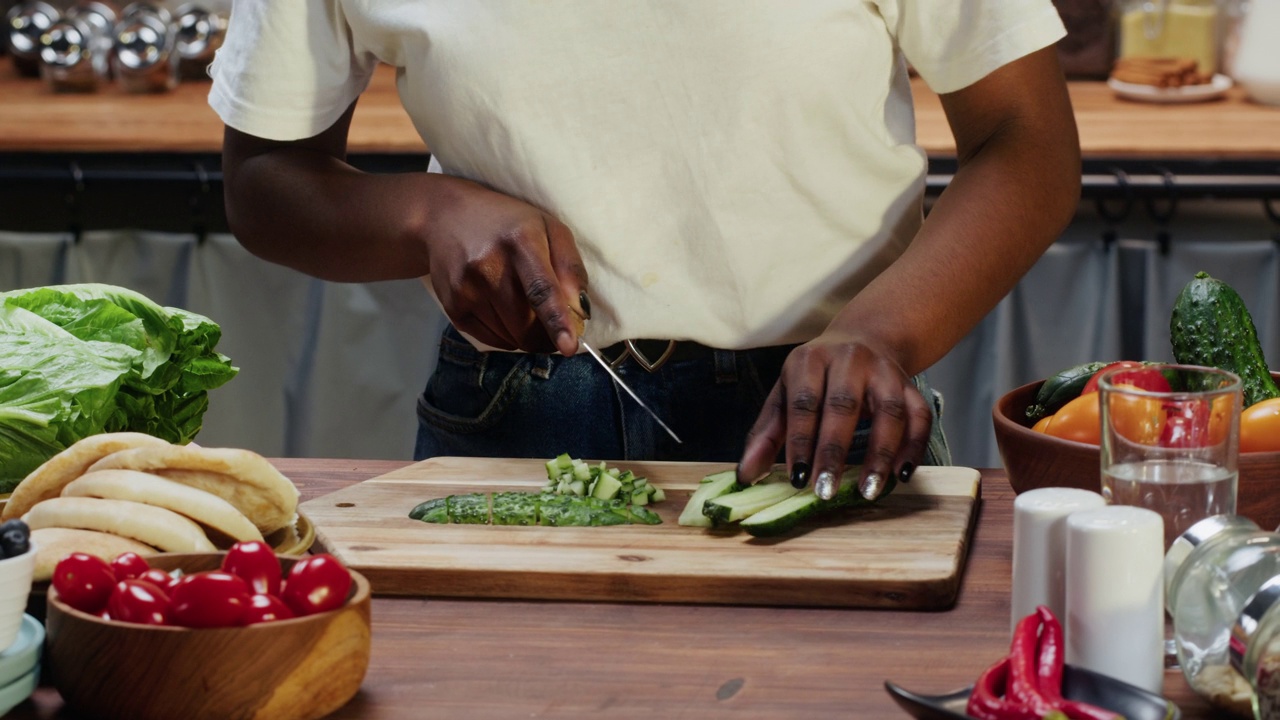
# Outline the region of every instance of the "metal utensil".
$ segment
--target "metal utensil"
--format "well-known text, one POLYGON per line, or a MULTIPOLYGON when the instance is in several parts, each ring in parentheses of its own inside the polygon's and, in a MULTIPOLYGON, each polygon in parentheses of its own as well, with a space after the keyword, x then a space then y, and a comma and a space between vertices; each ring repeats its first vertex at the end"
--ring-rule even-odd
MULTIPOLYGON (((678 443, 682 444, 682 441, 673 431, 622 379, 599 352, 587 342, 580 330, 578 338, 579 346, 593 357, 619 387, 623 390, 659 425, 678 443)), ((578 313, 585 323, 590 313, 590 302, 584 291, 580 296, 580 302, 587 314, 578 313)))

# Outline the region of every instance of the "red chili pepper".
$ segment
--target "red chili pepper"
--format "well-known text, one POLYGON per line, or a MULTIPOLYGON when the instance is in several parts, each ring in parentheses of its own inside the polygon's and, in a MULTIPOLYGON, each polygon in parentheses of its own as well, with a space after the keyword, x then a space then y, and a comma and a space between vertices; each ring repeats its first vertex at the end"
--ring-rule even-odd
POLYGON ((982 673, 970 695, 966 708, 966 713, 977 720, 1042 720, 1042 715, 1037 713, 1030 708, 1003 697, 1010 672, 1010 659, 1006 656, 982 673))
POLYGON ((1043 717, 1058 709, 1057 704, 1042 692, 1038 676, 1037 659, 1037 642, 1043 622, 1039 612, 1028 615, 1019 621, 1014 631, 1009 658, 1010 664, 1008 687, 1008 696, 1014 701, 1030 709, 1039 717, 1043 717))
POLYGON ((1040 693, 1071 720, 1124 720, 1123 716, 1112 711, 1085 703, 1063 698, 1062 689, 1064 658, 1063 628, 1060 622, 1048 607, 1039 606, 1036 612, 1043 625, 1039 641, 1039 648, 1037 658, 1037 679, 1040 693))

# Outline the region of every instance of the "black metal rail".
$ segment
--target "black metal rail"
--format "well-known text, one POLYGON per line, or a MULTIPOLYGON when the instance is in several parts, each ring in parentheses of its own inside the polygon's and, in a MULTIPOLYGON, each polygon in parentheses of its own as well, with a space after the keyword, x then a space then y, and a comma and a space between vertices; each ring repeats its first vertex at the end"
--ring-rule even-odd
MULTIPOLYGON (((223 207, 221 158, 216 154, 147 153, 0 153, 0 230, 39 232, 121 227, 180 232, 226 231, 226 221, 223 207)), ((1082 199, 1095 202, 1101 214, 1117 222, 1129 217, 1137 202, 1142 202, 1152 218, 1163 223, 1172 220, 1178 201, 1196 199, 1255 199, 1261 201, 1270 217, 1280 225, 1280 161, 1127 159, 1101 160, 1086 160, 1082 177, 1082 199)), ((423 172, 429 158, 426 154, 369 154, 352 156, 349 161, 366 172, 423 172)), ((931 160, 925 188, 935 196, 948 186, 956 167, 952 159, 931 160)))

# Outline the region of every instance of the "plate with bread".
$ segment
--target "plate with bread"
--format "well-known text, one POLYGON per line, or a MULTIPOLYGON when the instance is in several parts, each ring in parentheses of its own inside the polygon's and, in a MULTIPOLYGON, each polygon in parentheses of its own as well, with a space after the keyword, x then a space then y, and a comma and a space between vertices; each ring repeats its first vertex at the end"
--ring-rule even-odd
POLYGON ((1195 59, 1174 57, 1144 57, 1136 56, 1117 59, 1107 84, 1117 96, 1134 101, 1158 103, 1183 103, 1207 101, 1222 97, 1233 85, 1232 79, 1223 74, 1201 72, 1195 59))
POLYGON ((0 504, 0 520, 22 518, 31 529, 31 540, 37 548, 35 582, 48 581, 58 560, 72 552, 86 552, 109 561, 126 552, 139 554, 213 552, 246 540, 265 540, 281 555, 302 555, 316 539, 313 525, 297 511, 299 494, 295 485, 260 455, 244 449, 177 445, 138 432, 103 433, 85 438, 57 454, 26 476, 0 504))

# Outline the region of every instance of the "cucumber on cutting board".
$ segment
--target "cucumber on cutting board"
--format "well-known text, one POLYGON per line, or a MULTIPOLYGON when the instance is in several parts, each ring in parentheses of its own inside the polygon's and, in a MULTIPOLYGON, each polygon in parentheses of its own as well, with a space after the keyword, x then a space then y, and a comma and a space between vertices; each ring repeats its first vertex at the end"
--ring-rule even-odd
POLYGON ((740 521, 760 511, 801 492, 782 477, 775 480, 766 480, 742 490, 708 500, 703 507, 703 513, 715 524, 721 524, 740 521))
POLYGON ((678 519, 678 524, 682 526, 703 527, 711 527, 713 523, 710 517, 704 514, 703 509, 707 501, 741 489, 743 488, 737 481, 736 470, 730 470, 710 475, 703 478, 698 487, 693 493, 678 519))
MULTIPOLYGON (((740 525, 752 535, 758 537, 770 537, 780 535, 790 531, 806 519, 812 516, 830 513, 841 509, 873 504, 861 495, 858 488, 862 467, 847 468, 843 474, 835 497, 830 500, 821 500, 811 488, 760 511, 741 521, 740 525)), ((896 487, 896 478, 890 476, 880 497, 886 497, 896 487)))

